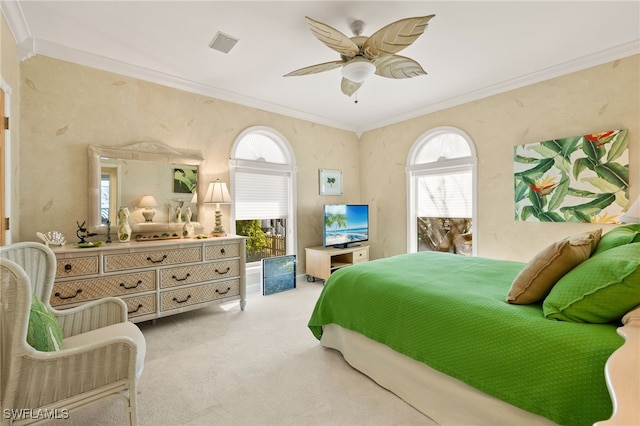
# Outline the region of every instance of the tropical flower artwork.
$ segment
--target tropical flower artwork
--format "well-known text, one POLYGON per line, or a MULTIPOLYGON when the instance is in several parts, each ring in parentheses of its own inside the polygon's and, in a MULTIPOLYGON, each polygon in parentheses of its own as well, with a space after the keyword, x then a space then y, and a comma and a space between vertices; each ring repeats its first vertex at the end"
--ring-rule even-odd
POLYGON ((623 129, 514 146, 514 170, 515 220, 520 221, 605 223, 618 224, 620 215, 628 208, 629 163, 627 130, 623 129))

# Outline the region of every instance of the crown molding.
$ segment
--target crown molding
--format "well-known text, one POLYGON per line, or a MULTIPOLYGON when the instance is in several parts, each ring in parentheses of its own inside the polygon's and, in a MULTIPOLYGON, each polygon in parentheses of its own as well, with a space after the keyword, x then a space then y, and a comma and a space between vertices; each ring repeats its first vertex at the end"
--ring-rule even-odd
POLYGON ((33 37, 30 31, 18 0, 1 0, 0 6, 17 44, 20 60, 24 60, 36 54, 40 54, 166 86, 266 111, 352 132, 359 138, 366 132, 435 112, 505 92, 640 53, 640 39, 554 66, 532 72, 504 82, 462 94, 446 100, 434 103, 361 126, 355 126, 350 123, 332 120, 254 98, 181 78, 177 76, 164 73, 75 49, 33 37))
POLYGON ((2 0, 0 3, 0 8, 8 24, 14 38, 18 44, 24 40, 32 36, 25 18, 20 4, 18 0, 2 0))
POLYGON ((34 51, 39 54, 99 69, 186 91, 250 107, 325 125, 336 128, 354 132, 356 127, 348 123, 331 120, 288 108, 251 97, 242 95, 168 74, 79 50, 36 38, 34 42, 34 51))
POLYGON ((495 95, 568 74, 638 54, 640 54, 640 39, 573 60, 559 65, 532 72, 513 79, 470 92, 464 93, 444 101, 433 103, 406 113, 393 116, 383 120, 377 120, 373 123, 359 127, 356 131, 361 133, 394 124, 411 119, 495 95))
POLYGON ((396 115, 361 126, 357 126, 344 122, 339 122, 242 95, 153 70, 67 47, 43 40, 28 38, 23 43, 33 40, 33 51, 39 54, 111 72, 210 97, 266 111, 352 132, 359 138, 366 132, 453 107, 564 75, 640 53, 640 39, 551 67, 529 73, 513 79, 477 90, 465 93, 443 101, 432 103, 405 113, 396 115))
POLYGON ((10 30, 16 42, 19 61, 22 61, 35 55, 35 44, 22 10, 21 6, 18 0, 2 0, 0 3, 0 7, 4 16, 7 21, 10 30))

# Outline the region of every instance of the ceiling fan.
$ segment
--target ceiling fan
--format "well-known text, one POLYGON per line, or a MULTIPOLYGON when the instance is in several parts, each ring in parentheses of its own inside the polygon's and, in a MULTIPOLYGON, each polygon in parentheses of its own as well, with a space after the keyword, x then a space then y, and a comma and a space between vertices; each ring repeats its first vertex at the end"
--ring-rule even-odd
POLYGON ((288 73, 284 77, 306 75, 318 73, 342 67, 342 74, 341 91, 348 96, 353 95, 362 85, 366 79, 374 73, 379 76, 396 79, 410 78, 426 74, 420 64, 409 58, 395 54, 410 45, 425 31, 428 23, 435 15, 428 16, 407 18, 396 21, 382 28, 369 37, 361 35, 365 22, 358 20, 353 22, 350 27, 354 35, 351 38, 332 27, 308 17, 305 17, 313 34, 327 46, 340 54, 341 60, 322 63, 302 68, 288 73))

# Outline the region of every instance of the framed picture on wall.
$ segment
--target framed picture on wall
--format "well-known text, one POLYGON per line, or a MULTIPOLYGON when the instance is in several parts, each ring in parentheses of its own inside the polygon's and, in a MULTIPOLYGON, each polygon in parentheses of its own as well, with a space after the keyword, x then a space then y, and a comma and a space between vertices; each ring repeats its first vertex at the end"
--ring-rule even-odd
POLYGON ((605 131, 514 146, 515 219, 522 221, 545 222, 605 223, 621 223, 620 218, 628 207, 629 199, 629 141, 627 129, 615 129, 605 131))
POLYGON ((342 195, 343 191, 342 186, 342 172, 338 170, 319 169, 319 190, 320 195, 342 195))
POLYGON ((175 167, 172 169, 173 173, 173 183, 172 185, 174 193, 188 194, 195 193, 197 186, 197 176, 198 172, 197 168, 193 168, 188 166, 182 166, 180 167, 175 167))

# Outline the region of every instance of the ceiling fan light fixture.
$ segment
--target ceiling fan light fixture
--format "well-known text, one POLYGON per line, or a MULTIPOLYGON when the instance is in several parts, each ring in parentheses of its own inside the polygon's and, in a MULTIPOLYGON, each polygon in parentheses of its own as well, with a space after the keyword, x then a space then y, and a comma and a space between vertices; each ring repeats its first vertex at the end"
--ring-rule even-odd
POLYGON ((363 58, 355 58, 346 64, 342 68, 342 76, 351 81, 355 83, 360 83, 365 81, 369 77, 375 73, 376 67, 375 65, 363 58))

